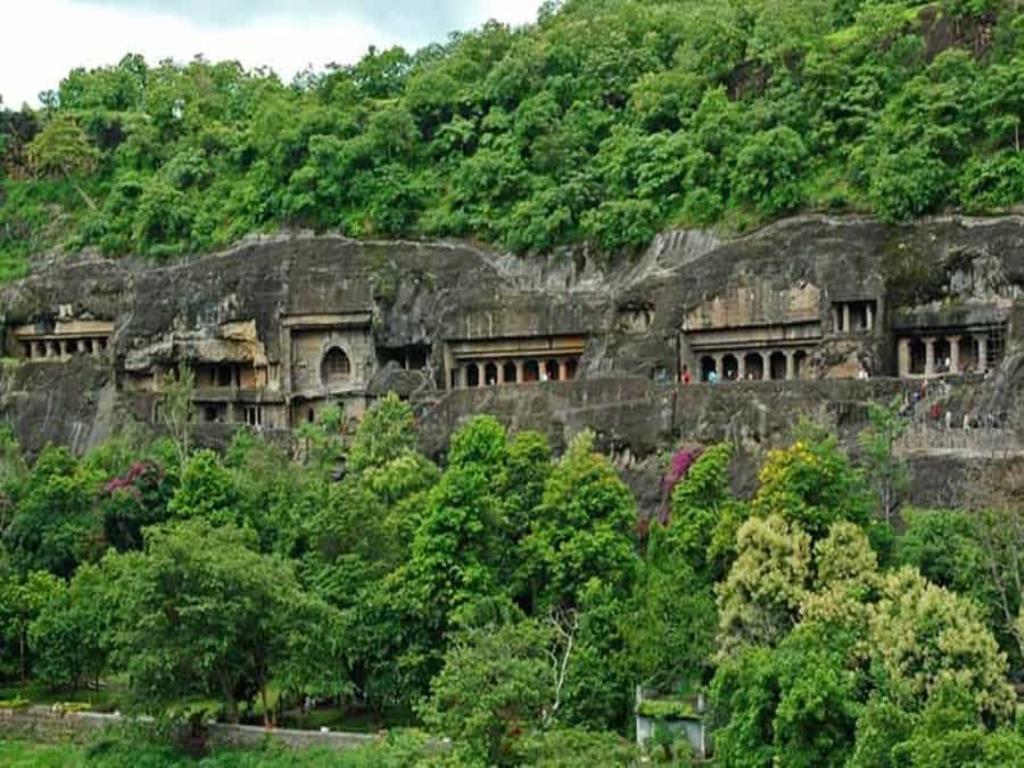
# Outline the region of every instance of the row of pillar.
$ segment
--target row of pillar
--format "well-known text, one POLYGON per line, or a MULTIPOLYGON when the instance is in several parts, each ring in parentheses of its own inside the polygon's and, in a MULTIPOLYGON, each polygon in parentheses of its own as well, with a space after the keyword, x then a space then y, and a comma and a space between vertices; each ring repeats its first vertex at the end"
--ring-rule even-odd
POLYGON ((100 357, 104 354, 107 348, 107 337, 88 337, 84 338, 62 339, 46 339, 22 342, 25 359, 65 359, 73 355, 82 354, 100 357))
MULTIPOLYGON (((915 374, 912 370, 911 338, 903 337, 898 340, 898 370, 900 377, 909 377, 915 375, 922 375, 927 378, 942 373, 962 373, 961 358, 961 342, 965 338, 961 335, 924 337, 920 339, 925 348, 925 356, 923 374, 915 374), (936 346, 941 339, 948 344, 948 365, 943 361, 936 361, 936 346)), ((974 371, 983 372, 988 369, 988 359, 989 355, 987 334, 973 334, 968 337, 976 347, 974 371)))
POLYGON ((545 361, 532 359, 499 360, 461 363, 452 370, 452 388, 480 387, 532 381, 567 380, 575 378, 578 362, 575 358, 558 358, 545 361))
POLYGON ((833 305, 833 326, 837 333, 849 334, 858 331, 873 332, 875 324, 875 301, 862 301, 860 302, 839 302, 833 305), (855 329, 853 325, 853 312, 859 313, 858 320, 862 320, 855 329))
POLYGON ((731 356, 736 360, 737 366, 736 379, 741 380, 747 379, 747 356, 756 355, 760 358, 760 375, 753 380, 771 380, 771 360, 774 355, 781 354, 785 356, 785 366, 784 379, 791 380, 798 378, 798 356, 805 357, 809 354, 804 349, 790 349, 786 350, 777 350, 746 352, 730 352, 712 353, 702 357, 701 371, 702 377, 706 379, 705 371, 708 367, 703 362, 709 358, 713 360, 715 373, 719 380, 725 380, 726 369, 725 358, 731 356))

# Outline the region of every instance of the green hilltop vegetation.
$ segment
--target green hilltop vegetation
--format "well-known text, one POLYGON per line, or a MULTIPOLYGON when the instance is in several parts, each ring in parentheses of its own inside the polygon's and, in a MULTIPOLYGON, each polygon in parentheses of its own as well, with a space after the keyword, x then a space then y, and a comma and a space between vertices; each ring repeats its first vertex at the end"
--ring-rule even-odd
POLYGON ((1004 210, 1024 198, 1020 129, 1024 98, 1024 21, 1014 0, 548 0, 535 24, 516 29, 494 23, 418 51, 372 50, 355 65, 304 73, 287 85, 269 70, 246 71, 233 62, 158 63, 130 54, 115 66, 70 72, 38 110, 0 111, 0 280, 23 274, 31 255, 59 246, 158 257, 221 247, 247 234, 295 227, 339 231, 355 237, 454 236, 473 238, 519 252, 541 252, 576 243, 610 256, 641 247, 662 227, 714 224, 735 232, 787 213, 808 210, 871 212, 891 221, 942 210, 982 213, 1004 210))
MULTIPOLYGON (((240 431, 224 455, 194 448, 177 403, 188 402, 186 383, 165 409, 173 439, 127 431, 79 458, 58 446, 26 458, 8 432, 0 436, 0 708, 59 702, 62 707, 149 713, 185 728, 187 747, 201 747, 206 720, 389 731, 387 736, 345 755, 218 751, 200 767, 357 766, 468 768, 527 766, 566 768, 693 764, 693 751, 669 727, 669 720, 694 713, 702 693, 721 768, 990 768, 1020 766, 1024 729, 1013 684, 1024 678, 1024 504, 1024 475, 1019 470, 971 486, 969 510, 912 510, 903 505, 908 470, 891 449, 905 424, 891 407, 874 406, 855 461, 812 423, 796 428, 791 446, 766 453, 751 497, 730 490, 731 446, 683 447, 662 457, 661 508, 643 514, 609 458, 594 450, 593 435, 583 432, 557 457, 539 432, 510 433, 491 416, 476 416, 454 433, 443 466, 416 451, 413 410, 394 395, 380 400, 351 436, 340 435, 337 410, 302 430, 306 459, 297 463, 250 431, 240 431), (639 710, 659 723, 644 764, 632 740, 637 685, 647 690, 639 710)), ((86 748, 65 752, 0 740, 0 764, 126 768, 194 765, 164 728, 108 733, 86 748)))

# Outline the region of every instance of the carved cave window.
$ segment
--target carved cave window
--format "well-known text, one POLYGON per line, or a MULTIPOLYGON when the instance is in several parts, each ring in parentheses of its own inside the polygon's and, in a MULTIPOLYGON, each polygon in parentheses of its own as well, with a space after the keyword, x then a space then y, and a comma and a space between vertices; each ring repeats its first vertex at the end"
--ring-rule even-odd
POLYGON ((328 386, 344 382, 348 380, 351 374, 351 366, 349 358, 341 348, 337 347, 332 347, 325 356, 321 367, 323 383, 328 386))

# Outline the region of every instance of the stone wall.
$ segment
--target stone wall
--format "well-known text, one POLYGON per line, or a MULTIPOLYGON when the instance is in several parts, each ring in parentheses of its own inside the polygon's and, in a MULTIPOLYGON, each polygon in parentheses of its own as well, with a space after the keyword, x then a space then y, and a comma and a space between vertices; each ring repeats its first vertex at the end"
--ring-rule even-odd
MULTIPOLYGON (((59 713, 41 705, 21 708, 0 708, 0 737, 44 743, 87 743, 108 728, 132 724, 137 724, 145 728, 152 725, 153 721, 147 718, 135 720, 116 714, 88 712, 59 713)), ((208 726, 207 743, 213 747, 258 748, 268 740, 292 749, 326 748, 339 750, 356 748, 372 743, 377 737, 367 734, 331 731, 326 732, 289 729, 267 729, 257 726, 218 724, 208 726)))
MULTIPOLYGON (((909 395, 916 385, 896 379, 726 382, 714 386, 662 384, 636 377, 611 377, 600 379, 537 383, 453 391, 421 414, 418 426, 423 450, 441 458, 450 435, 476 413, 491 413, 512 430, 534 429, 545 434, 557 450, 585 428, 595 431, 597 447, 610 454, 644 510, 658 506, 660 481, 669 453, 682 443, 707 444, 726 441, 737 449, 733 481, 734 490, 742 495, 754 491, 757 470, 767 450, 787 446, 800 419, 809 419, 837 434, 850 453, 858 452, 857 435, 867 424, 870 403, 888 404, 898 395, 909 395)), ((956 506, 965 500, 967 472, 1023 460, 1024 435, 1011 424, 999 429, 947 430, 939 423, 930 423, 926 405, 921 405, 903 446, 911 471, 910 502, 928 506, 956 506)), ((946 408, 950 399, 969 399, 976 383, 966 380, 957 387, 951 385, 941 401, 946 408)))

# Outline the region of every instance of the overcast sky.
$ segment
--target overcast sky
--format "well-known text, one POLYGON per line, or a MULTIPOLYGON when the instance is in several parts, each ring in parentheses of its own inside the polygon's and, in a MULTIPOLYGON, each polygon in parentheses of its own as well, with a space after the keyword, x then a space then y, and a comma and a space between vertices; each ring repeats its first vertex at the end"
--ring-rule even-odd
POLYGON ((185 62, 201 52, 210 60, 235 59, 250 67, 269 65, 286 80, 310 64, 319 68, 330 62, 353 63, 372 45, 382 48, 397 44, 413 49, 432 41, 443 41, 449 31, 473 28, 492 18, 517 25, 534 20, 541 0, 3 0, 0 27, 0 96, 7 107, 19 107, 24 101, 37 106, 37 93, 55 87, 70 69, 116 63, 126 52, 142 53, 152 62, 169 57, 185 62))

